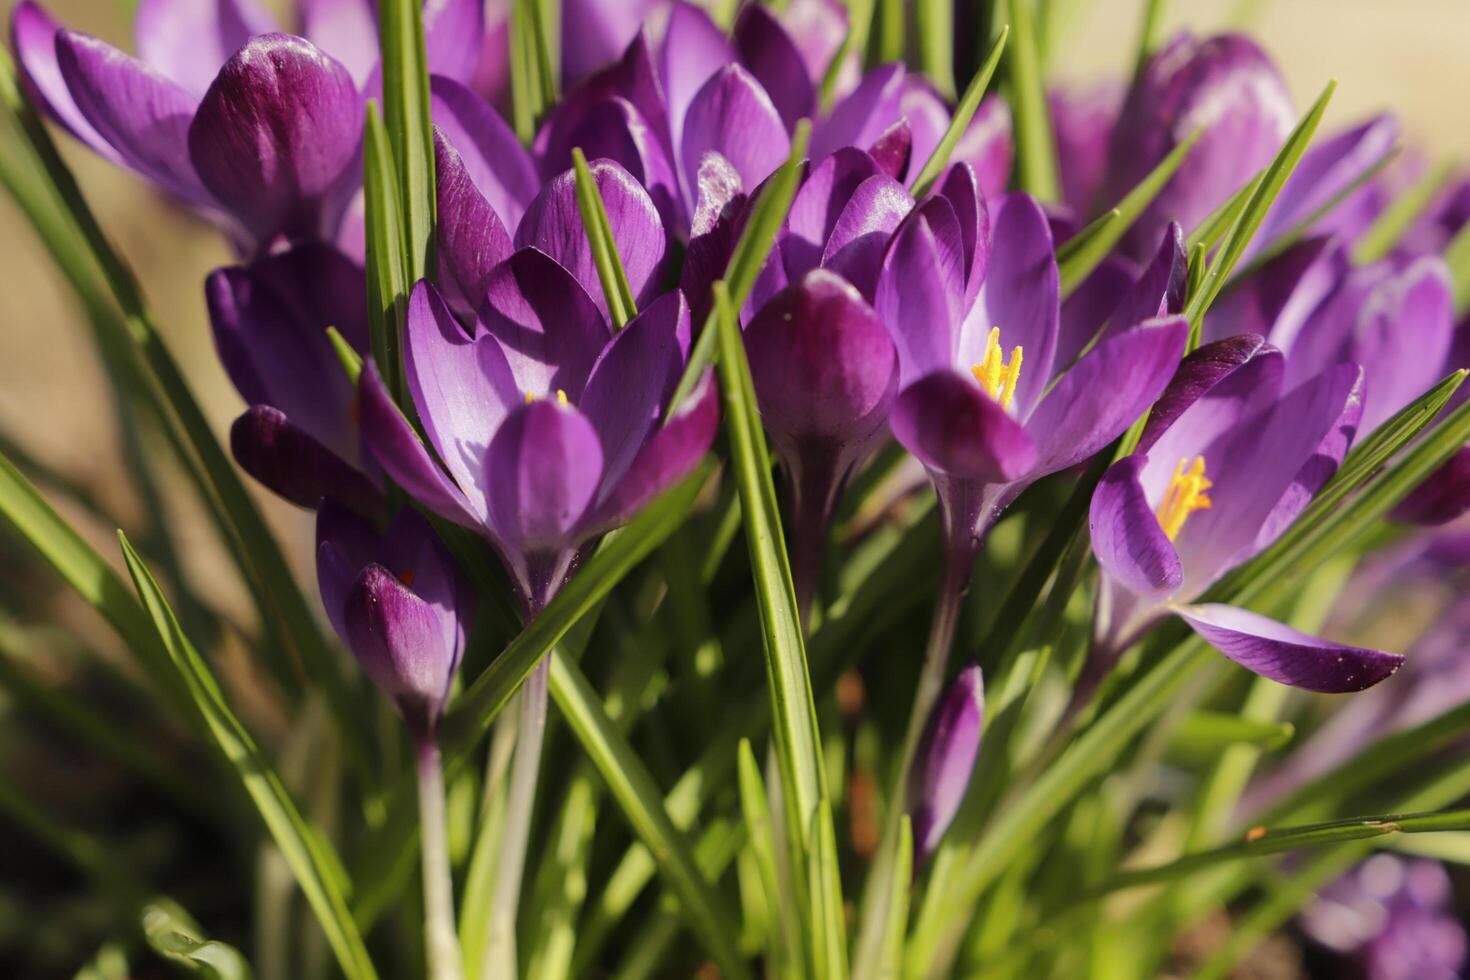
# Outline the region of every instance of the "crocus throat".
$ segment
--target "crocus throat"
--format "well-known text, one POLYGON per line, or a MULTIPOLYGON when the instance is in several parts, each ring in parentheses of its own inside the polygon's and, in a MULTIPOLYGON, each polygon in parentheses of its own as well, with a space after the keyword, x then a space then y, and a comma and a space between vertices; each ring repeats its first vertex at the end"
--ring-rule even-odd
POLYGON ((1204 510, 1212 508, 1212 501, 1206 493, 1214 484, 1205 476, 1205 462, 1202 456, 1196 456, 1193 460, 1181 459, 1176 468, 1156 515, 1167 537, 1172 541, 1176 539, 1190 515, 1197 510, 1204 510))
MULTIPOLYGON (((566 405, 569 403, 568 397, 563 389, 556 389, 556 398, 559 404, 566 405)), ((525 392, 525 404, 531 404, 539 400, 539 396, 533 392, 525 392)))
POLYGON ((983 357, 980 363, 972 366, 972 374, 985 392, 1003 408, 1009 408, 1014 396, 1022 363, 1023 351, 1021 346, 1013 347, 1009 361, 1003 361, 999 327, 991 327, 983 357))

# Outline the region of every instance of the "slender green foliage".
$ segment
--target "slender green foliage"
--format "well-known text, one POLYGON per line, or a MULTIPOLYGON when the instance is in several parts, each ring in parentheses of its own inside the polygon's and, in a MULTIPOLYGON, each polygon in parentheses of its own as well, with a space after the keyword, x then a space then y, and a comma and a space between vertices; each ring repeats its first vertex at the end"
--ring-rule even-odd
POLYGON ((980 104, 1004 52, 1010 32, 1009 26, 1003 26, 992 44, 989 55, 966 89, 944 134, 912 183, 912 193, 918 200, 928 194, 945 169, 954 150, 967 130, 980 104))

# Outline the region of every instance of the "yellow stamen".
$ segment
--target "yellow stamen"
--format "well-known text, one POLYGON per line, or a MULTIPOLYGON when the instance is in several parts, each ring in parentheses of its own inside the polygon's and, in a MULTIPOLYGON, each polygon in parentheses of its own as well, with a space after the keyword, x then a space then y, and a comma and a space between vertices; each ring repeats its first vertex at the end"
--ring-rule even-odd
POLYGON ((533 392, 529 391, 525 393, 525 404, 529 405, 538 400, 538 396, 533 392))
POLYGON ((973 376, 987 394, 1004 408, 1008 408, 1013 400, 1021 369, 1023 353, 1022 346, 1013 347, 1009 361, 1003 361, 999 327, 991 327, 982 361, 971 368, 973 376))
MULTIPOLYGON (((562 389, 556 389, 556 397, 559 404, 564 406, 569 404, 569 400, 566 392, 562 389)), ((540 399, 539 396, 532 392, 525 392, 525 404, 531 404, 540 399)))
POLYGON ((564 405, 568 405, 568 397, 563 389, 557 389, 556 394, 559 404, 564 405))
POLYGON ((1210 509, 1213 503, 1206 493, 1213 485, 1205 476, 1205 462, 1202 456, 1196 456, 1193 460, 1181 459, 1173 475, 1156 515, 1165 534, 1171 541, 1176 539, 1190 515, 1195 511, 1210 509))

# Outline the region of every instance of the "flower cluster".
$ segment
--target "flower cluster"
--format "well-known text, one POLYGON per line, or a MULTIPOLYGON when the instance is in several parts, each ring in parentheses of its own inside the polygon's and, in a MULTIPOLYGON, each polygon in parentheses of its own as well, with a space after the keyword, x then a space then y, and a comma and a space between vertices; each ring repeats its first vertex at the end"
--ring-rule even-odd
MULTIPOLYGON (((1186 315, 1202 279, 1195 231, 1274 160, 1298 118, 1285 84, 1265 52, 1245 36, 1177 37, 1153 52, 1129 85, 1049 92, 1056 194, 1018 190, 1010 109, 993 95, 961 115, 930 80, 901 63, 873 64, 844 44, 847 13, 829 0, 741 5, 726 26, 684 0, 567 0, 559 20, 560 96, 524 142, 503 116, 512 51, 505 19, 479 0, 427 0, 423 6, 437 210, 431 274, 398 299, 400 370, 372 359, 363 176, 365 111, 383 92, 376 5, 368 0, 304 0, 286 25, 252 0, 139 3, 135 56, 57 23, 33 0, 22 0, 12 15, 12 40, 28 95, 73 137, 221 229, 239 258, 203 284, 218 355, 246 406, 229 435, 238 465, 282 499, 317 512, 317 580, 329 623, 422 743, 430 743, 453 694, 477 597, 439 537, 447 524, 471 530, 501 562, 523 621, 541 616, 600 540, 684 477, 717 445, 720 396, 711 370, 675 401, 726 268, 808 119, 811 137, 791 202, 737 315, 761 420, 786 479, 794 599, 804 628, 822 614, 823 568, 848 489, 870 466, 937 500, 943 557, 938 595, 888 819, 910 815, 916 861, 933 854, 959 809, 981 750, 983 683, 978 666, 952 671, 964 597, 974 590, 1001 599, 1010 584, 974 573, 989 535, 1015 504, 1102 474, 1089 503, 1091 630, 1067 720, 1074 720, 1125 656, 1172 616, 1229 659, 1267 680, 1318 693, 1358 692, 1394 675, 1404 657, 1319 637, 1257 611, 1211 600, 1211 588, 1281 539, 1358 446, 1446 375, 1470 365, 1470 332, 1441 252, 1467 219, 1470 179, 1449 185, 1385 247, 1384 216, 1415 173, 1413 161, 1381 168, 1398 132, 1391 117, 1374 118, 1312 146, 1284 185, 1217 303, 1186 315), (1194 147, 1103 258, 1072 283, 1063 274, 1082 235, 1188 139, 1194 147), (575 155, 584 155, 633 313, 622 323, 588 229, 575 155), (338 341, 366 360, 356 375, 338 341)), ((1394 514, 1402 529, 1450 524, 1470 509, 1470 448, 1410 493, 1394 514)), ((525 836, 535 785, 547 686, 544 662, 524 694, 506 834, 525 836)), ((1444 897, 1381 898, 1395 924, 1444 897)), ((1363 890, 1387 872, 1372 864, 1340 887, 1363 890)), ((1339 726, 1382 725, 1366 707, 1339 726)), ((1312 916, 1329 933, 1330 898, 1312 916)))

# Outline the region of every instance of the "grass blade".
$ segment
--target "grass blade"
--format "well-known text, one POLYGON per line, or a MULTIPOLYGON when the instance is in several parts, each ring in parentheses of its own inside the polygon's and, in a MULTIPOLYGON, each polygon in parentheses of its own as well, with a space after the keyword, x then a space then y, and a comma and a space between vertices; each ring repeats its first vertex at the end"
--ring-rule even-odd
POLYGON ((810 898, 809 920, 812 924, 815 980, 844 980, 848 976, 845 922, 836 842, 830 801, 824 798, 818 805, 809 835, 812 844, 808 853, 807 876, 810 898))
POLYGON ((914 5, 919 66, 945 101, 956 97, 953 58, 954 12, 950 0, 916 0, 914 5))
POLYGON ((1444 249, 1443 258, 1449 270, 1454 297, 1454 308, 1457 318, 1470 308, 1470 223, 1466 223, 1444 249))
POLYGON ((184 682, 216 745, 232 765, 315 914, 345 976, 351 980, 376 980, 377 975, 347 905, 341 864, 320 834, 305 821, 278 776, 226 702, 219 685, 181 629, 173 612, 146 566, 123 534, 118 532, 124 556, 138 592, 172 664, 184 682))
POLYGON ((587 680, 558 650, 551 654, 550 690, 563 714, 643 843, 660 858, 660 868, 680 901, 680 909, 708 949, 722 975, 739 980, 751 976, 734 943, 739 933, 722 901, 700 871, 684 837, 672 824, 654 780, 627 741, 618 734, 587 680))
POLYGON ((637 313, 637 305, 616 245, 605 205, 581 147, 572 150, 576 184, 576 199, 601 284, 603 288, 614 327, 621 330, 637 313))
POLYGON ((1202 134, 1202 130, 1197 130, 1177 146, 1132 190, 1108 212, 1088 225, 1057 250, 1062 298, 1070 296, 1113 249, 1121 238, 1173 177, 1193 149, 1202 134))
POLYGON ((430 104, 429 78, 423 22, 423 4, 418 0, 379 0, 384 121, 398 178, 397 191, 407 282, 412 283, 427 276, 432 266, 436 206, 435 183, 435 163, 430 104))
POLYGON ((1435 167, 1411 187, 1396 197, 1368 228, 1361 234, 1352 251, 1352 258, 1355 263, 1361 265, 1378 261, 1388 256, 1449 180, 1454 171, 1453 163, 1446 161, 1435 167))
POLYGON ((1257 181, 1253 182, 1250 192, 1206 273, 1201 289, 1190 301, 1184 313, 1193 324, 1201 323, 1206 312, 1224 287, 1277 196, 1296 166, 1311 140, 1335 90, 1336 82, 1330 81, 1312 107, 1288 137, 1276 156, 1257 181))
POLYGON ((144 910, 142 918, 143 933, 150 948, 162 958, 178 967, 180 971, 209 980, 250 980, 253 974, 248 963, 239 951, 224 943, 204 938, 196 924, 185 919, 179 911, 162 904, 151 904, 144 910))
POLYGON ((1054 135, 1029 0, 1006 0, 1005 7, 1013 34, 1011 55, 1008 62, 1011 99, 1013 110, 1016 159, 1016 181, 1019 188, 1043 202, 1055 202, 1060 194, 1054 135))
POLYGON ((912 193, 916 200, 923 197, 930 191, 948 163, 950 156, 967 129, 982 100, 1002 56, 1010 33, 1010 26, 1003 26, 993 42, 987 59, 972 80, 956 108, 948 128, 912 183, 912 193))
POLYGON ((766 908, 772 917, 769 930, 770 975, 778 977, 787 976, 791 958, 801 948, 793 931, 801 913, 791 905, 791 894, 780 887, 777 860, 778 847, 762 777, 748 739, 742 738, 738 746, 737 769, 741 808, 746 830, 746 842, 757 870, 766 908))
POLYGON ((1145 0, 1134 70, 1135 79, 1143 73, 1156 48, 1168 5, 1167 0, 1145 0))
POLYGON ((401 330, 406 313, 407 298, 413 281, 409 274, 409 257, 397 166, 389 134, 375 104, 369 101, 364 134, 366 262, 371 352, 389 390, 400 403, 406 401, 401 360, 401 330))

